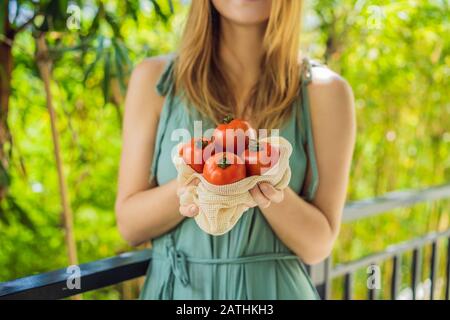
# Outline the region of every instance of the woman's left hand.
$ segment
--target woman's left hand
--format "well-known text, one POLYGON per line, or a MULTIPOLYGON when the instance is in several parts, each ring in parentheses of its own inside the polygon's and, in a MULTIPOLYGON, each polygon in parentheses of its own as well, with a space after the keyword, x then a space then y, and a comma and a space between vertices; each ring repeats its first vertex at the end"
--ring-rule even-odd
POLYGON ((257 205, 261 208, 265 208, 269 207, 272 202, 277 203, 281 202, 284 198, 284 191, 277 189, 270 184, 271 183, 263 182, 258 184, 249 191, 257 205))

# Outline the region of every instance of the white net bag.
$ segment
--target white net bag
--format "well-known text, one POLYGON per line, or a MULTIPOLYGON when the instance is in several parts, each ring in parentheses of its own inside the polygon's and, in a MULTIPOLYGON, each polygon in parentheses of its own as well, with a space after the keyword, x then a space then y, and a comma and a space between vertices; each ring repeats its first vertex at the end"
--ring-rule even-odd
POLYGON ((183 206, 194 202, 199 208, 199 214, 194 218, 198 226, 207 233, 213 235, 221 235, 231 230, 246 210, 256 205, 249 191, 260 182, 268 182, 278 189, 283 189, 288 186, 291 176, 291 170, 289 164, 289 159, 292 153, 292 146, 284 137, 267 137, 259 140, 260 143, 267 142, 279 149, 279 159, 276 164, 262 175, 258 176, 251 176, 231 184, 225 185, 214 185, 210 183, 204 178, 202 174, 195 172, 190 166, 186 164, 181 156, 177 153, 173 156, 173 161, 178 173, 177 179, 180 185, 185 185, 197 177, 201 182, 196 186, 189 186, 186 191, 180 197, 180 204, 183 206))

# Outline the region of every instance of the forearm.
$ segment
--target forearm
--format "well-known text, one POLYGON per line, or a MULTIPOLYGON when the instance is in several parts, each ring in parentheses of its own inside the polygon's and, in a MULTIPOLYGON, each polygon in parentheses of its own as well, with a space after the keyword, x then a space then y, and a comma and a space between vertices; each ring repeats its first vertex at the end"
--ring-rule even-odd
POLYGON ((263 214, 279 238, 296 254, 304 261, 309 264, 313 264, 319 262, 329 255, 338 231, 336 226, 332 226, 324 214, 318 208, 302 199, 290 188, 284 189, 284 200, 278 203, 272 203, 269 207, 262 209, 263 214))
POLYGON ((177 186, 176 180, 169 181, 169 183, 139 192, 124 199, 116 204, 116 212, 118 227, 123 237, 132 245, 136 245, 156 237, 165 233, 181 222, 184 218, 179 212, 179 200, 176 194, 177 186))

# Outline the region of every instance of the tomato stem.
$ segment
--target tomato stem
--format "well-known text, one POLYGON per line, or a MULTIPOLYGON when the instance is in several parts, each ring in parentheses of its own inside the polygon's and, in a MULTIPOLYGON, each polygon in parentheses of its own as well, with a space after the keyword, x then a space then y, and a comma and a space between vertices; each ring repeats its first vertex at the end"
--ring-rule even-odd
POLYGON ((228 115, 223 119, 223 123, 226 124, 227 124, 234 120, 233 116, 229 115, 228 115))
POLYGON ((228 161, 226 155, 223 155, 223 156, 220 160, 218 164, 217 164, 219 168, 224 169, 225 169, 231 165, 228 161))

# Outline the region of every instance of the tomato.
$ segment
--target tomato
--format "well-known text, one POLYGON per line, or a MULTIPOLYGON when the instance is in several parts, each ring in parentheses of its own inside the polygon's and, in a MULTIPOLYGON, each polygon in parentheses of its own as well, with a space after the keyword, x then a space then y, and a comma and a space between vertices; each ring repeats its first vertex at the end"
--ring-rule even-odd
POLYGON ((224 185, 233 183, 246 178, 246 169, 244 161, 241 158, 234 154, 229 152, 221 152, 214 155, 207 160, 204 166, 203 175, 206 180, 210 183, 216 185, 224 185))
POLYGON ((241 157, 245 162, 247 174, 248 176, 259 175, 263 175, 278 162, 280 156, 279 149, 273 146, 267 142, 259 142, 255 140, 250 140, 248 149, 244 151, 241 157))
POLYGON ((214 146, 210 139, 204 138, 192 138, 189 142, 185 143, 179 150, 179 154, 188 165, 198 173, 202 173, 205 162, 214 152, 214 146))
POLYGON ((213 133, 213 139, 217 149, 215 150, 218 152, 232 152, 239 155, 248 147, 249 137, 253 137, 257 134, 251 127, 248 122, 238 119, 234 119, 231 117, 227 117, 224 119, 224 123, 217 126, 213 133))

